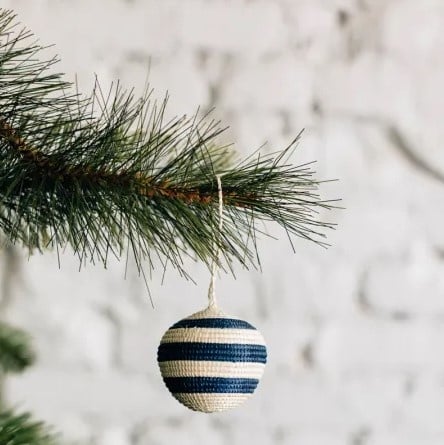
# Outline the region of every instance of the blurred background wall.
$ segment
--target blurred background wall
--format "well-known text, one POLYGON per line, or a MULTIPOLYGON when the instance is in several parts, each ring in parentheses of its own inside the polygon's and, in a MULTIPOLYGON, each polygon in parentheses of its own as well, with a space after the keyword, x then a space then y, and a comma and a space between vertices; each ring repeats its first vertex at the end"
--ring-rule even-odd
POLYGON ((294 163, 316 159, 319 177, 341 179, 324 187, 324 197, 342 197, 346 210, 320 216, 336 221, 339 229, 328 236, 333 246, 327 251, 298 240, 294 255, 283 233, 279 242, 265 239, 260 245, 263 273, 236 269, 237 280, 225 276, 218 285, 219 298, 226 311, 249 320, 260 328, 269 343, 270 360, 258 392, 243 408, 225 414, 197 415, 178 405, 163 386, 155 361, 158 342, 167 326, 204 306, 209 273, 199 265, 189 264, 198 286, 180 279, 170 270, 162 287, 159 272, 150 283, 154 308, 134 267, 124 281, 124 264, 114 262, 107 270, 90 264, 79 273, 77 260, 67 251, 58 270, 56 254, 34 255, 29 260, 21 250, 2 251, 2 291, 10 300, 5 316, 33 333, 40 358, 36 368, 8 382, 8 398, 15 406, 32 410, 61 430, 67 443, 83 445, 250 444, 327 445, 436 445, 444 443, 444 151, 442 145, 444 138, 444 2, 440 0, 92 0, 2 0, 1 6, 10 8, 46 43, 54 43, 70 80, 77 74, 80 90, 90 92, 96 72, 105 89, 114 78, 141 93, 147 76, 160 97, 169 90, 171 116, 194 112, 199 105, 205 110, 216 107, 214 115, 230 126, 222 141, 232 141, 244 156, 268 141, 265 151, 283 148, 303 127, 305 132, 294 163))

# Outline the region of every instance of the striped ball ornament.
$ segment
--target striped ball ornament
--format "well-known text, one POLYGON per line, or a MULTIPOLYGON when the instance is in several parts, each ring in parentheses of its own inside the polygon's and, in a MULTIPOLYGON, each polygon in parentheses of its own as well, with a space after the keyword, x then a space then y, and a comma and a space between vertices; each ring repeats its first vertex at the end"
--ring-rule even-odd
POLYGON ((267 356, 265 342, 259 331, 246 321, 228 316, 215 306, 211 306, 176 323, 162 337, 158 351, 158 362, 163 379, 170 392, 181 403, 192 410, 210 413, 231 409, 243 403, 255 390, 263 373, 267 356))

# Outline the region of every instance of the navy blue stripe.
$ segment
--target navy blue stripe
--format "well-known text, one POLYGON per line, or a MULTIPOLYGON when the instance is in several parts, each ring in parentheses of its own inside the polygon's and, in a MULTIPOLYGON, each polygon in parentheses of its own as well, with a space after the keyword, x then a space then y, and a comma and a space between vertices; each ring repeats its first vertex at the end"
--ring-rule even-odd
POLYGON ((172 393, 253 393, 257 386, 259 381, 258 379, 240 378, 201 377, 174 377, 170 378, 164 378, 165 384, 172 393))
POLYGON ((158 361, 161 362, 175 360, 208 361, 241 362, 266 363, 267 352, 265 346, 252 344, 234 344, 212 343, 176 342, 174 343, 164 343, 159 346, 158 353, 158 361))
POLYGON ((206 328, 220 328, 243 329, 249 329, 256 330, 252 325, 245 321, 237 319, 225 318, 204 318, 202 319, 185 319, 180 321, 173 325, 170 329, 181 328, 193 328, 197 327, 206 328))

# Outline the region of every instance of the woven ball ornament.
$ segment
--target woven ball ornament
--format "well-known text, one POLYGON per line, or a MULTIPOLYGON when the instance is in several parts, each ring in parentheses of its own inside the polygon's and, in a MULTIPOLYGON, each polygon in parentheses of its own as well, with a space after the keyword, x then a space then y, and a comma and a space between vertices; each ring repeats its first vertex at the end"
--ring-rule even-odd
POLYGON ((208 308, 178 322, 168 329, 162 338, 158 351, 158 362, 163 379, 170 392, 177 400, 190 409, 208 413, 228 410, 242 404, 255 390, 263 373, 267 356, 266 346, 262 335, 249 322, 227 316, 216 305, 210 305, 208 308))

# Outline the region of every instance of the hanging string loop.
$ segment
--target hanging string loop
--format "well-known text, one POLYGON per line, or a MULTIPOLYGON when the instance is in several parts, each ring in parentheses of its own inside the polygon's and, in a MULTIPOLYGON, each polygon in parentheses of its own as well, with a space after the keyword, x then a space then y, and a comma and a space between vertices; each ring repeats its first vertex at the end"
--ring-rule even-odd
MULTIPOLYGON (((220 244, 216 240, 214 244, 215 252, 215 259, 213 260, 211 272, 211 279, 208 294, 209 303, 209 307, 217 307, 216 294, 216 279, 218 270, 218 266, 220 262, 220 244)), ((223 229, 223 193, 221 177, 219 173, 216 177, 218 189, 218 226, 220 237, 223 229)))

